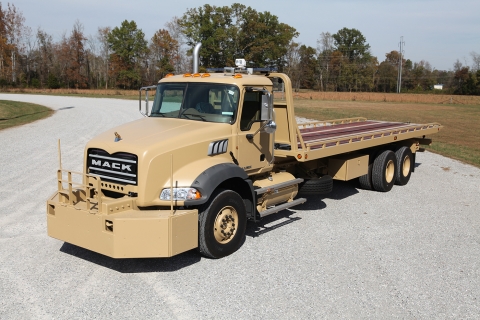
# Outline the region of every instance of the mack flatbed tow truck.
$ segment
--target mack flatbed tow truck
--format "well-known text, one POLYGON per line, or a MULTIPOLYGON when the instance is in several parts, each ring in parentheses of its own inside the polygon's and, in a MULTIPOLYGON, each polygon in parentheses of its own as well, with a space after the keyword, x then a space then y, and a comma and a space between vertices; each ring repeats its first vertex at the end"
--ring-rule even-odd
POLYGON ((305 202, 305 198, 297 198, 297 194, 323 194, 332 191, 333 179, 344 180, 359 179, 361 188, 386 192, 394 186, 407 184, 414 169, 416 153, 432 142, 428 137, 443 128, 439 123, 418 124, 375 121, 359 118, 331 120, 297 124, 294 112, 292 87, 289 77, 282 73, 267 72, 256 74, 239 58, 237 68, 225 68, 221 73, 198 73, 198 44, 194 51, 194 73, 170 75, 160 80, 157 85, 140 89, 140 112, 146 117, 109 130, 92 139, 85 147, 83 172, 71 172, 60 167, 57 173, 57 190, 47 201, 48 236, 115 258, 170 257, 195 248, 206 257, 220 258, 235 252, 242 244, 248 219, 253 221, 305 202), (273 98, 274 84, 283 83, 285 99, 281 101, 273 98), (153 106, 149 109, 149 92, 155 91, 153 106))

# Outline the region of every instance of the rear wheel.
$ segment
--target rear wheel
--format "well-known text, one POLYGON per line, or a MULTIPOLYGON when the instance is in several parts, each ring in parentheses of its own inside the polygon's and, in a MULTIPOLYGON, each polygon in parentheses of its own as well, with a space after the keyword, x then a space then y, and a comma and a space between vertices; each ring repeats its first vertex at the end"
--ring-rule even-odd
POLYGON ((368 166, 368 170, 367 174, 363 175, 359 177, 359 181, 361 188, 367 190, 371 190, 373 189, 372 180, 372 171, 373 163, 370 163, 368 166))
POLYGON ((396 170, 396 157, 393 151, 387 150, 382 152, 375 158, 372 169, 372 183, 375 190, 382 192, 387 192, 391 190, 395 182, 396 170))
POLYGON ((326 194, 330 193, 333 189, 333 180, 331 176, 326 175, 319 178, 307 179, 299 185, 299 189, 298 193, 304 195, 315 195, 326 194))
POLYGON ((211 202, 200 212, 199 223, 199 251, 204 255, 211 258, 220 258, 228 255, 234 252, 240 247, 243 242, 245 237, 246 221, 247 222, 245 204, 239 194, 230 190, 219 190, 216 194, 211 202))
POLYGON ((401 147, 395 152, 397 169, 396 172, 396 185, 406 185, 410 178, 412 170, 412 166, 414 165, 413 157, 413 153, 411 152, 410 148, 404 146, 401 147))

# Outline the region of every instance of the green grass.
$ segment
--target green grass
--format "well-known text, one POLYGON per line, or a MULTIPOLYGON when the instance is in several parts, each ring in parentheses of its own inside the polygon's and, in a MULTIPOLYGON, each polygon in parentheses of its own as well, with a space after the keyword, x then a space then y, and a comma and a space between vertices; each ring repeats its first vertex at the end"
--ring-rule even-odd
POLYGON ((468 163, 480 168, 480 105, 469 105, 414 103, 396 103, 352 101, 327 101, 295 99, 295 115, 312 119, 322 120, 357 117, 363 117, 374 120, 420 123, 427 123, 436 122, 441 123, 444 127, 440 132, 431 136, 433 143, 428 150, 468 163))
POLYGON ((12 127, 21 125, 45 118, 49 116, 53 113, 53 110, 44 106, 39 105, 30 103, 12 101, 4 100, 0 100, 0 130, 12 127))

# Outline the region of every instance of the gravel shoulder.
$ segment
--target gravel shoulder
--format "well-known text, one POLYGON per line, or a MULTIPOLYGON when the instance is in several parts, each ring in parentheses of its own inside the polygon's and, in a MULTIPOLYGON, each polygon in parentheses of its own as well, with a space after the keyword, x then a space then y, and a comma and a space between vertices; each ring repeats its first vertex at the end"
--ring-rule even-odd
POLYGON ((141 117, 137 110, 137 102, 109 99, 0 94, 0 99, 24 101, 44 105, 56 110, 54 116, 22 126, 0 131, 0 319, 100 318, 146 318, 207 319, 224 317, 273 319, 284 318, 377 318, 480 318, 480 215, 480 169, 428 152, 418 154, 416 168, 408 185, 403 187, 395 186, 391 192, 383 193, 361 190, 355 182, 335 182, 333 192, 324 198, 310 197, 305 204, 268 217, 259 224, 248 224, 246 241, 239 251, 221 260, 201 258, 194 250, 169 259, 134 259, 114 260, 48 237, 46 233, 45 201, 56 188, 57 140, 61 138, 63 167, 80 171, 82 167, 83 149, 88 140, 109 128, 141 117))

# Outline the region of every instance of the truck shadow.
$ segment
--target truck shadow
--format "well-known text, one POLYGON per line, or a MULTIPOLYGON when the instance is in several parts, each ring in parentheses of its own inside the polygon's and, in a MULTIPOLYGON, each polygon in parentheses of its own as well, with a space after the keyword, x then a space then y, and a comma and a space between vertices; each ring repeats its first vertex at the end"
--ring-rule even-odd
POLYGON ((192 265, 200 261, 202 257, 200 255, 196 250, 191 250, 170 258, 141 258, 119 259, 114 259, 80 247, 65 242, 59 250, 62 252, 98 265, 121 273, 140 273, 163 272, 173 272, 192 265))
MULTIPOLYGON (((64 243, 60 249, 60 251, 75 257, 98 265, 121 273, 140 273, 163 272, 173 272, 200 262, 202 256, 195 250, 191 250, 170 258, 146 258, 114 259, 68 243, 64 243)), ((359 186, 357 181, 352 181, 344 182, 335 180, 333 191, 329 194, 318 196, 313 195, 309 196, 303 196, 308 200, 304 204, 270 215, 255 223, 251 222, 247 223, 246 234, 247 237, 256 237, 302 219, 300 216, 292 216, 302 210, 321 210, 328 206, 322 199, 327 199, 340 200, 357 194, 359 186)))
POLYGON ((249 221, 247 225, 246 232, 246 236, 251 237, 257 237, 265 233, 269 232, 286 225, 294 222, 301 219, 301 217, 290 217, 297 212, 287 209, 266 217, 257 222, 249 221), (281 220, 283 220, 277 223, 274 222, 281 220), (276 224, 269 225, 273 223, 276 224))
POLYGON ((341 200, 359 193, 358 189, 359 187, 358 181, 354 180, 345 182, 346 181, 339 181, 335 180, 333 190, 331 193, 324 195, 315 195, 299 196, 307 199, 307 201, 300 205, 293 207, 292 210, 288 209, 279 212, 266 217, 255 223, 251 222, 248 223, 246 232, 246 236, 251 237, 257 237, 261 235, 272 231, 276 229, 295 222, 303 218, 296 216, 292 217, 292 215, 296 214, 298 210, 320 210, 326 208, 327 204, 322 200, 326 199, 341 200))

